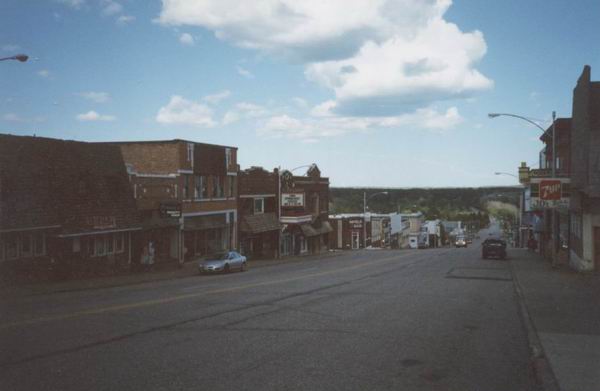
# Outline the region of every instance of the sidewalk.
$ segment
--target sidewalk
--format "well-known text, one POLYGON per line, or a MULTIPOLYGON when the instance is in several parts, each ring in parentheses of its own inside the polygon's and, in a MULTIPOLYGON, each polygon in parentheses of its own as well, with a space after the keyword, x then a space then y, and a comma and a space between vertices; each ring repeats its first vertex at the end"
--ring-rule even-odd
MULTIPOLYGON (((9 298, 47 294, 88 290, 98 289, 131 285, 189 277, 198 275, 198 269, 197 262, 187 262, 179 269, 176 265, 165 265, 163 270, 157 270, 146 272, 132 272, 128 274, 73 280, 50 282, 41 282, 18 285, 0 285, 0 298, 9 298)), ((336 251, 313 255, 287 257, 283 259, 261 260, 248 261, 248 268, 252 269, 299 262, 328 258, 344 254, 336 251)))
POLYGON ((600 274, 579 274, 564 266, 559 269, 553 269, 550 264, 539 256, 521 249, 510 249, 511 267, 514 274, 517 291, 520 290, 526 310, 525 316, 531 320, 533 332, 529 332, 530 343, 534 349, 537 343, 542 350, 537 355, 549 365, 544 383, 545 389, 551 390, 557 388, 563 391, 600 391, 600 274), (552 374, 558 384, 552 382, 552 374))

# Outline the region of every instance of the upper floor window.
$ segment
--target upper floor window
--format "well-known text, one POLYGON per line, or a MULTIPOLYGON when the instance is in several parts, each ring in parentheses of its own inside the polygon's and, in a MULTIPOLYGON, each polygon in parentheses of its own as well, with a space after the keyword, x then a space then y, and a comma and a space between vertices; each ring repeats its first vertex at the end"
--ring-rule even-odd
POLYGON ((183 187, 183 195, 182 193, 183 199, 189 199, 191 194, 190 193, 190 175, 183 175, 183 182, 184 180, 183 187))
POLYGON ((213 176, 212 179, 212 188, 213 192, 212 197, 215 198, 223 198, 224 196, 224 177, 222 176, 213 176))
POLYGON ((254 214, 260 214, 264 213, 264 198, 255 198, 254 201, 254 214))
POLYGON ((188 162, 192 162, 194 157, 194 144, 188 143, 187 146, 187 160, 188 162))
POLYGON ((198 175, 196 175, 195 178, 195 186, 194 197, 195 199, 199 199, 208 198, 206 182, 206 177, 198 175))
POLYGON ((227 189, 226 194, 227 192, 227 197, 235 197, 235 177, 233 176, 228 176, 227 179, 227 189))
POLYGON ((232 158, 232 151, 230 148, 226 148, 225 150, 226 156, 226 168, 228 171, 230 167, 233 163, 232 158))

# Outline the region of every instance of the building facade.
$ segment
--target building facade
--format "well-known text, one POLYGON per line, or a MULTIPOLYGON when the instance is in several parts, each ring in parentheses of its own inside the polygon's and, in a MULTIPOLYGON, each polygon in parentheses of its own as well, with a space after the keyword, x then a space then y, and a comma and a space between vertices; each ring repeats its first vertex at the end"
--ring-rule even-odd
POLYGON ((238 180, 239 196, 238 201, 240 241, 240 248, 243 255, 247 256, 249 260, 265 258, 279 258, 279 245, 281 230, 279 220, 279 199, 278 195, 279 177, 279 172, 276 168, 272 173, 267 171, 260 167, 252 167, 238 173, 238 180))
POLYGON ((78 142, 36 137, 0 135, 0 264, 3 276, 14 273, 36 279, 111 272, 129 268, 135 251, 134 237, 141 229, 140 220, 119 148, 112 145, 78 142))
POLYGON ((333 230, 328 220, 329 202, 329 179, 321 176, 319 168, 313 163, 304 176, 295 176, 288 170, 280 172, 280 221, 282 225, 280 256, 310 254, 316 254, 328 250, 329 234, 333 230))
POLYGON ((142 244, 140 251, 135 257, 138 263, 144 263, 149 254, 154 257, 153 262, 185 261, 210 256, 231 249, 238 249, 237 226, 237 148, 199 143, 177 139, 164 141, 130 142, 114 143, 121 149, 136 203, 142 217, 143 229, 140 240, 142 244))
POLYGON ((591 68, 586 65, 576 84, 573 93, 571 152, 570 217, 570 230, 569 243, 570 257, 569 262, 574 269, 583 271, 590 270, 600 270, 600 81, 591 81, 591 68))

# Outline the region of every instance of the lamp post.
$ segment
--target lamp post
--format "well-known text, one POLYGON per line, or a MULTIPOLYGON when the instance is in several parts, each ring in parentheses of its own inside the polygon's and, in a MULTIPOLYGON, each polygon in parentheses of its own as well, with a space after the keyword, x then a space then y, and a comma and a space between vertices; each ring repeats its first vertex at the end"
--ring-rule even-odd
MULTIPOLYGON (((556 178, 556 125, 556 112, 552 110, 552 162, 551 166, 552 178, 556 178)), ((553 264, 555 261, 555 256, 558 250, 558 242, 557 221, 556 210, 552 210, 551 216, 551 220, 554 233, 553 238, 555 244, 552 252, 553 264)), ((525 121, 535 126, 541 130, 545 135, 546 130, 535 122, 525 117, 518 115, 507 113, 489 113, 488 116, 490 118, 495 118, 501 116, 507 116, 517 118, 525 121)))
POLYGON ((0 61, 12 60, 16 60, 20 62, 25 62, 27 61, 29 57, 27 55, 23 54, 17 54, 17 55, 1 58, 0 57, 0 61))
MULTIPOLYGON (((519 202, 518 223, 518 237, 519 247, 522 247, 521 226, 522 226, 522 215, 523 211, 522 209, 524 193, 524 188, 521 190, 523 190, 519 196, 519 202)), ((504 172, 496 172, 493 174, 498 175, 504 175, 513 177, 517 179, 518 181, 519 177, 516 175, 504 172)))
POLYGON ((369 200, 375 196, 382 194, 388 195, 387 194, 389 193, 387 191, 375 193, 366 198, 366 192, 363 192, 363 248, 366 248, 366 214, 367 204, 368 200, 369 200))

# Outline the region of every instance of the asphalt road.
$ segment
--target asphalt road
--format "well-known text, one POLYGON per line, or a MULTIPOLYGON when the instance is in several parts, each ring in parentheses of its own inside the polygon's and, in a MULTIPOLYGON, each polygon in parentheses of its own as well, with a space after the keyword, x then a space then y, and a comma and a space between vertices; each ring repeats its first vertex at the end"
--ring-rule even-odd
POLYGON ((224 275, 202 276, 123 287, 0 300, 0 390, 392 390, 530 390, 527 341, 521 322, 507 262, 481 259, 477 242, 466 249, 388 250, 348 252, 340 256, 269 267, 224 275))

